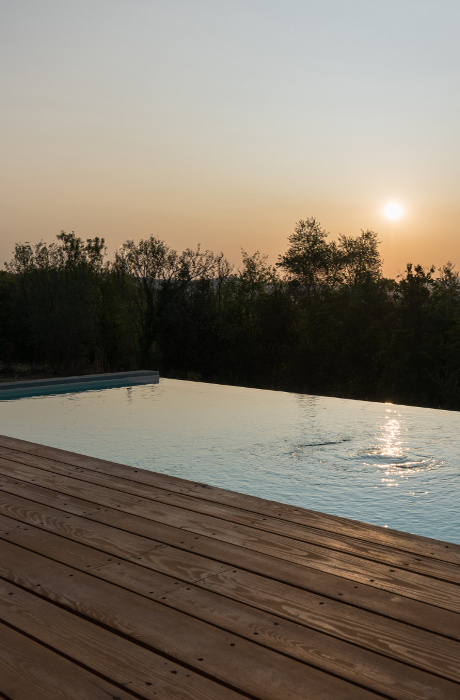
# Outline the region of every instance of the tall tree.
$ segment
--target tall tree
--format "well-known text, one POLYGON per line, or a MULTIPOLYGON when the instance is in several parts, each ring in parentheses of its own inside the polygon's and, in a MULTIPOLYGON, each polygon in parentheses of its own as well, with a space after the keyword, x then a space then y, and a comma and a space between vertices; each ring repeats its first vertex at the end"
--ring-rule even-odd
POLYGON ((319 291, 322 286, 327 283, 329 274, 334 260, 335 244, 328 244, 327 239, 328 234, 315 219, 311 217, 300 221, 296 225, 294 231, 289 237, 289 247, 285 255, 280 255, 276 266, 285 271, 287 279, 300 286, 302 291, 308 295, 319 291))
POLYGON ((336 258, 337 280, 343 284, 352 285, 378 281, 382 275, 382 266, 383 262, 378 247, 380 242, 376 233, 369 230, 361 231, 361 235, 355 237, 342 235, 339 236, 336 251, 336 258))

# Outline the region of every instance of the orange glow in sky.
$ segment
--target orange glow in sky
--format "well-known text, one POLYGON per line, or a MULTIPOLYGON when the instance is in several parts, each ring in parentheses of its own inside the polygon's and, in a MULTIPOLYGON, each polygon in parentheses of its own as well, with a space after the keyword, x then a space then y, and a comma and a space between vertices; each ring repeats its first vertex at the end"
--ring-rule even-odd
POLYGON ((9 259, 15 242, 51 240, 62 228, 83 237, 104 236, 111 252, 128 238, 136 240, 153 234, 179 250, 199 243, 238 262, 241 246, 250 253, 260 248, 274 262, 285 246, 297 220, 313 216, 334 236, 372 229, 379 234, 386 275, 396 275, 408 262, 440 265, 450 259, 460 267, 460 197, 459 140, 460 100, 458 85, 460 3, 448 0, 442 3, 412 0, 371 3, 366 0, 253 0, 194 0, 81 0, 71 3, 60 0, 25 0, 0 4, 1 181, 0 260, 9 259))

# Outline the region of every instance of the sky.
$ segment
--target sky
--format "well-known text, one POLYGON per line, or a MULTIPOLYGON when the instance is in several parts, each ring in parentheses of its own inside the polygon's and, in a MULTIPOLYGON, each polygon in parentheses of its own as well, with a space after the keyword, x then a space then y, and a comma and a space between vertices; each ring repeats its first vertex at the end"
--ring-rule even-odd
POLYGON ((333 237, 371 228, 379 234, 385 275, 397 276, 408 262, 440 265, 450 260, 460 268, 460 41, 460 2, 454 0, 185 0, 0 0, 0 261, 9 260, 16 242, 50 241, 63 229, 84 238, 105 237, 110 255, 126 240, 156 236, 178 251, 198 243, 239 263, 241 247, 251 254, 258 249, 275 262, 298 220, 314 216, 333 237), (382 211, 389 202, 399 203, 404 214, 398 220, 387 219, 382 211))

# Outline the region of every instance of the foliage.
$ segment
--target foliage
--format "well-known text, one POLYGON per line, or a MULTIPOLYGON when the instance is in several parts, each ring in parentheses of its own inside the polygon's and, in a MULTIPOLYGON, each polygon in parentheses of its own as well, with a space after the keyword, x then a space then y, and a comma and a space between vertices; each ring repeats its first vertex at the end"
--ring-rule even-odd
POLYGON ((0 359, 7 370, 19 362, 61 373, 122 370, 142 368, 158 369, 166 376, 365 399, 460 409, 460 278, 451 262, 437 270, 408 263, 404 274, 396 280, 384 279, 377 233, 363 230, 357 237, 341 235, 334 241, 314 218, 299 221, 288 241, 288 249, 272 267, 263 254, 242 252, 241 268, 235 270, 222 254, 190 247, 180 253, 153 236, 136 244, 128 239, 109 262, 105 262, 105 240, 96 237, 85 242, 73 233, 61 232, 54 243, 17 244, 13 257, 0 274, 0 359))

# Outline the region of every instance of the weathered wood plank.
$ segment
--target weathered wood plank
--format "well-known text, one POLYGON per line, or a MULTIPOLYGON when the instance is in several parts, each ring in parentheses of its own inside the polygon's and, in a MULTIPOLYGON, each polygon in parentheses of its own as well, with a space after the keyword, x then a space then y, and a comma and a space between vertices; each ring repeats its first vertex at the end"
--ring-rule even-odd
POLYGON ((74 515, 70 516, 54 508, 37 504, 9 493, 0 500, 0 513, 8 513, 9 517, 0 514, 0 528, 4 534, 8 533, 8 540, 12 542, 14 537, 28 538, 28 548, 49 557, 67 563, 61 558, 68 554, 70 562, 81 561, 81 568, 95 568, 123 558, 142 558, 143 566, 149 566, 149 553, 156 548, 164 552, 156 557, 156 570, 161 570, 162 561, 166 573, 171 574, 172 568, 187 581, 198 580, 212 574, 221 572, 230 567, 213 560, 182 550, 179 556, 172 555, 168 546, 153 539, 133 536, 133 541, 126 537, 124 543, 120 541, 127 532, 74 515), (30 526, 26 533, 23 528, 18 532, 19 523, 35 526, 66 539, 44 537, 42 531, 30 526), (101 556, 101 551, 111 555, 111 557, 101 556), (87 545, 96 550, 89 550, 81 544, 87 545), (93 524, 95 532, 90 530, 93 524))
POLYGON ((188 493, 200 498, 283 519, 296 523, 385 545, 415 554, 430 555, 446 562, 460 564, 460 545, 453 544, 374 525, 271 501, 179 478, 161 474, 75 453, 0 435, 0 446, 26 453, 32 454, 116 476, 179 493, 188 493))
MULTIPOLYGON (((49 531, 44 531, 29 525, 20 525, 12 519, 0 515, 0 540, 14 544, 55 561, 102 578, 97 572, 104 571, 105 567, 113 564, 117 566, 125 562, 120 558, 112 557, 70 539, 66 539, 49 531)), ((200 581, 213 573, 214 562, 209 559, 209 566, 203 566, 204 558, 182 551, 179 556, 171 555, 168 547, 149 550, 141 556, 135 556, 137 574, 145 583, 145 574, 149 582, 149 595, 157 595, 170 590, 176 585, 200 581), (139 567, 147 570, 143 577, 139 567)), ((225 572, 225 566, 214 566, 214 572, 225 572)))
MULTIPOLYGON (((88 668, 88 676, 120 682, 106 671, 103 643, 98 661, 80 660, 65 644, 63 632, 71 618, 86 626, 94 647, 99 633, 142 651, 153 658, 176 658, 180 669, 195 668, 198 681, 215 690, 267 700, 286 698, 393 698, 397 700, 453 700, 460 696, 460 616, 458 547, 335 518, 282 505, 79 456, 25 443, 4 444, 0 437, 0 577, 0 623, 12 624, 17 611, 5 595, 18 590, 32 607, 20 617, 26 627, 22 631, 88 668), (42 608, 42 616, 31 613, 35 600, 67 620, 53 642, 52 631, 42 608), (16 584, 25 589, 2 590, 16 584)), ((143 698, 142 678, 130 689, 143 698)))
MULTIPOLYGON (((170 590, 156 595, 164 604, 218 626, 249 640, 256 638, 258 643, 389 697, 401 700, 406 700, 419 697, 420 687, 426 687, 433 696, 458 698, 460 691, 460 670, 458 663, 460 644, 449 641, 445 646, 443 638, 431 639, 431 648, 437 659, 421 650, 420 635, 412 633, 412 645, 404 651, 409 666, 394 660, 394 654, 383 656, 356 645, 357 639, 351 644, 330 635, 321 633, 273 614, 269 616, 264 612, 221 595, 209 595, 208 584, 213 588, 213 576, 198 582, 201 590, 196 585, 180 586, 171 585, 170 590), (456 681, 451 684, 431 675, 433 672, 456 681), (448 659, 444 653, 440 653, 440 647, 449 652, 448 659)), ((122 562, 121 564, 109 565, 94 573, 104 579, 146 596, 151 592, 151 572, 140 570, 134 563, 122 562)), ((399 640, 398 656, 401 661, 404 654, 401 650, 403 643, 399 640)), ((257 598, 258 589, 253 588, 253 600, 257 598)), ((365 637, 361 634, 361 645, 365 637)))
MULTIPOLYGON (((73 659, 108 679, 150 700, 156 700, 160 697, 172 700, 239 700, 241 695, 161 656, 53 604, 0 579, 0 619, 14 626, 19 630, 73 659)), ((32 700, 35 696, 31 694, 27 700, 32 700)))
POLYGON ((279 559, 297 563, 307 568, 333 574, 346 579, 390 592, 395 595, 419 600, 432 605, 460 613, 459 587, 447 582, 429 579, 418 574, 399 569, 339 552, 332 552, 328 549, 282 536, 240 525, 173 506, 140 498, 102 486, 96 485, 69 477, 50 473, 35 467, 1 460, 0 474, 10 476, 70 495, 86 499, 101 506, 117 509, 123 513, 138 515, 144 518, 210 537, 279 559))
POLYGON ((0 622, 0 691, 12 700, 93 700, 134 700, 134 696, 129 692, 117 687, 80 667, 0 622))
MULTIPOLYGON (((288 537, 336 551, 343 552, 443 580, 460 584, 460 565, 443 562, 426 555, 415 556, 397 549, 372 543, 336 533, 332 534, 318 529, 230 506, 224 505, 185 494, 179 494, 149 485, 142 484, 120 477, 85 468, 73 466, 42 457, 17 452, 3 448, 0 453, 6 459, 97 485, 104 486, 117 491, 212 516, 220 519, 288 537)), ((0 465, 4 463, 0 456, 0 465)))
MULTIPOLYGON (((218 599, 210 594, 215 608, 213 623, 243 636, 252 636, 248 625, 228 628, 227 619, 234 625, 255 614, 254 625, 263 625, 264 618, 261 613, 270 613, 269 629, 276 621, 280 629, 286 620, 296 622, 298 648, 310 650, 310 663, 353 680, 357 661, 362 668, 360 684, 391 696, 391 689, 400 694, 393 696, 403 698, 408 686, 416 682, 408 671, 401 689, 397 669, 393 671, 373 655, 366 659, 365 648, 419 668, 460 682, 460 668, 457 661, 460 655, 460 644, 439 637, 435 635, 387 620, 311 594, 238 570, 231 570, 203 577, 202 557, 176 550, 167 553, 167 564, 164 548, 156 548, 134 559, 136 564, 113 559, 96 562, 90 573, 147 597, 168 595, 168 604, 177 605, 171 594, 175 587, 196 596, 188 612, 199 617, 208 594, 182 584, 192 581, 219 594, 218 599), (359 652, 348 644, 344 646, 322 635, 314 639, 314 650, 311 644, 311 631, 303 640, 304 631, 298 632, 299 623, 362 648, 359 652), (245 603, 243 616, 237 604, 231 615, 227 609, 230 603, 224 599, 222 613, 217 602, 221 595, 228 599, 245 603), (169 577, 141 568, 146 567, 164 572, 170 566, 169 577), (187 567, 182 558, 185 553, 191 561, 187 567), (262 612, 245 610, 247 605, 256 608, 262 612), (193 564, 194 556, 199 562, 198 567, 193 564), (194 580, 197 570, 201 577, 194 580)), ((61 537, 30 526, 25 530, 14 520, 0 516, 0 537, 43 555, 85 571, 89 557, 84 555, 87 548, 78 543, 76 557, 74 553, 75 543, 69 543, 61 537)), ((271 636, 259 637, 258 642, 271 646, 271 636)), ((282 653, 292 654, 292 643, 282 653)))
POLYGON ((300 623, 338 638, 436 674, 443 675, 460 683, 460 666, 458 662, 460 647, 459 642, 454 641, 419 628, 415 628, 375 614, 276 581, 237 569, 232 569, 220 574, 195 582, 195 587, 202 587, 233 599, 238 600, 267 613, 300 623))
MULTIPOLYGON (((286 654, 397 700, 413 700, 419 697, 419 687, 425 686, 442 697, 456 699, 460 687, 426 673, 293 623, 276 616, 271 616, 204 590, 200 590, 192 586, 181 586, 176 596, 173 589, 176 582, 171 577, 166 585, 163 576, 158 582, 149 571, 140 571, 137 565, 117 562, 114 566, 103 567, 99 575, 104 579, 145 595, 160 595, 165 604, 250 639, 256 634, 258 643, 286 654), (158 587, 166 589, 159 594, 158 587)), ((23 601, 24 596, 31 596, 11 585, 0 582, 0 618, 14 623, 20 628, 120 683, 128 683, 130 688, 138 691, 149 677, 148 666, 143 667, 143 681, 132 675, 132 669, 139 667, 131 661, 138 658, 126 640, 120 639, 128 648, 129 654, 119 642, 119 638, 76 617, 69 620, 70 614, 35 598, 23 601), (71 627, 72 633, 70 641, 68 631, 71 627), (7 598, 13 591, 15 598, 7 598), (43 607, 37 612, 38 602, 43 607)), ((208 697, 199 687, 199 693, 191 694, 186 697, 208 697)), ((155 657, 155 666, 162 670, 163 658, 155 657)), ((436 650, 445 667, 446 659, 436 650)), ((433 666, 432 657, 424 658, 433 666)))
POLYGON ((0 577, 45 597, 104 625, 203 672, 235 689, 264 700, 280 700, 288 697, 292 700, 304 700, 306 694, 309 699, 370 700, 381 696, 253 643, 161 604, 55 562, 50 567, 50 560, 4 541, 1 544, 0 577))
MULTIPOLYGON (((364 585, 357 585, 352 581, 311 569, 306 571, 301 565, 281 560, 274 560, 269 556, 210 538, 195 535, 183 530, 128 514, 123 515, 123 526, 130 532, 165 543, 184 551, 192 551, 205 557, 273 579, 347 604, 417 626, 456 640, 460 640, 460 614, 448 611, 364 585)), ((4 493, 21 493, 37 504, 55 506, 65 512, 79 514, 90 520, 104 523, 118 528, 120 524, 120 513, 110 508, 96 509, 90 502, 36 486, 4 477, 2 486, 4 493)), ((0 510, 11 516, 13 510, 6 502, 0 502, 0 510)), ((21 518, 21 510, 14 517, 21 518)))

